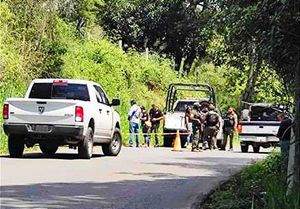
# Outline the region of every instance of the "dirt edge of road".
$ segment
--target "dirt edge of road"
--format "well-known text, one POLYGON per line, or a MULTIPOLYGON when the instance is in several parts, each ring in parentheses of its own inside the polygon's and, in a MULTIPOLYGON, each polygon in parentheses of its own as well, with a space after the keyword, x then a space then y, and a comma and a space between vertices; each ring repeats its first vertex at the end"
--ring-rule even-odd
POLYGON ((220 190, 225 185, 229 182, 230 182, 233 177, 241 173, 241 171, 237 171, 237 172, 233 174, 225 179, 219 182, 217 186, 216 186, 211 190, 207 193, 203 193, 198 195, 194 203, 191 205, 191 209, 201 209, 201 206, 207 202, 213 194, 220 190))

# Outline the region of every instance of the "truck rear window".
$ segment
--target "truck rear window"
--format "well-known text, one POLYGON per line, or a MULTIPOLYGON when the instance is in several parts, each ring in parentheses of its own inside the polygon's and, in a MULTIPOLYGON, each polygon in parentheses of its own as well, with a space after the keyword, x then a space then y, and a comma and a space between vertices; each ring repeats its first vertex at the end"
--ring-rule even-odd
POLYGON ((195 102, 196 101, 180 101, 182 102, 178 102, 175 107, 174 110, 175 111, 181 112, 185 112, 185 111, 187 107, 187 106, 192 107, 195 102))
POLYGON ((277 116, 278 114, 282 112, 282 111, 276 108, 272 107, 252 106, 250 113, 250 120, 253 121, 278 121, 277 116))
POLYGON ((75 100, 90 101, 88 90, 87 86, 84 84, 71 84, 65 83, 61 84, 45 83, 34 83, 31 90, 30 95, 29 93, 29 98, 46 99, 70 99, 75 100))

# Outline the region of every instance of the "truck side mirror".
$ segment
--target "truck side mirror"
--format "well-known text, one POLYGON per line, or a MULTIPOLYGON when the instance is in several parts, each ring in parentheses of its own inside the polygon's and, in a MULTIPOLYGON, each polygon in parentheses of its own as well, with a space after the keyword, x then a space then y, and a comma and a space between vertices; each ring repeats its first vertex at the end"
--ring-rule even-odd
POLYGON ((119 106, 120 104, 120 99, 112 99, 112 103, 111 101, 110 106, 119 106))

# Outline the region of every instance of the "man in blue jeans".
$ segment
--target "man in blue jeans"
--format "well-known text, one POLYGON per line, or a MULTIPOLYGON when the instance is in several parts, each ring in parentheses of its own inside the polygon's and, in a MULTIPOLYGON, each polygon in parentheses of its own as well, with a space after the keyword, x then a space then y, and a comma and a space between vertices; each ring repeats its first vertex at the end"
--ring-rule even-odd
POLYGON ((129 145, 131 147, 133 147, 134 134, 136 138, 136 147, 139 147, 140 143, 139 136, 139 127, 140 123, 141 111, 140 107, 137 105, 135 100, 131 100, 130 102, 131 106, 129 112, 128 111, 129 129, 130 134, 129 145))

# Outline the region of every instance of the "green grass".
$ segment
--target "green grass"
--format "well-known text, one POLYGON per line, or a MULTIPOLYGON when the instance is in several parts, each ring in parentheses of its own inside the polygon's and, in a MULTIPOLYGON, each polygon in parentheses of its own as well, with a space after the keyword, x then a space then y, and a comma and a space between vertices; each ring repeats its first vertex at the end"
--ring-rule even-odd
POLYGON ((201 209, 247 209, 251 208, 256 209, 299 209, 299 193, 293 192, 290 196, 286 196, 286 174, 283 170, 284 166, 282 165, 280 153, 274 151, 266 160, 246 167, 239 173, 234 176, 227 182, 219 187, 204 203, 201 207, 201 209))
POLYGON ((2 124, 0 124, 1 125, 0 130, 0 154, 8 153, 7 152, 7 138, 5 134, 4 133, 2 126, 2 124))

